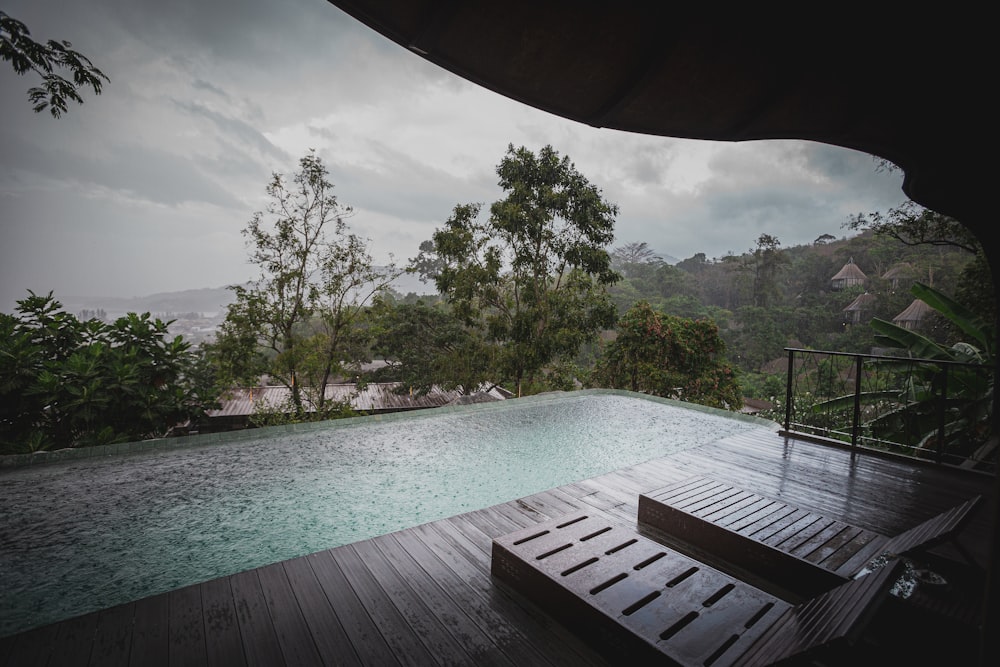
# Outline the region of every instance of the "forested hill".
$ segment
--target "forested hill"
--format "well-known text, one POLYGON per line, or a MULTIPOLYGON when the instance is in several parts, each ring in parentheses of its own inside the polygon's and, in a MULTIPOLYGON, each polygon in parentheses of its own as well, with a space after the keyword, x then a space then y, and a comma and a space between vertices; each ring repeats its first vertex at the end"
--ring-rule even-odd
MULTIPOLYGON (((756 370, 781 355, 786 345, 855 352, 869 352, 874 334, 866 324, 874 317, 891 321, 915 300, 910 290, 915 281, 931 285, 989 318, 993 301, 990 274, 973 253, 953 245, 911 245, 867 231, 851 238, 820 237, 814 244, 782 248, 775 238, 762 234, 756 247, 743 254, 711 259, 700 254, 671 265, 658 261, 653 253, 640 262, 622 262, 620 252, 615 266, 625 278, 610 289, 620 314, 642 299, 664 313, 695 319, 710 318, 718 324, 732 362, 746 370, 756 370), (852 263, 848 273, 864 277, 858 284, 838 284, 832 279, 852 263), (849 309, 861 294, 867 294, 859 311, 849 309)), ((947 337, 948 331, 929 332, 935 337, 947 337)))

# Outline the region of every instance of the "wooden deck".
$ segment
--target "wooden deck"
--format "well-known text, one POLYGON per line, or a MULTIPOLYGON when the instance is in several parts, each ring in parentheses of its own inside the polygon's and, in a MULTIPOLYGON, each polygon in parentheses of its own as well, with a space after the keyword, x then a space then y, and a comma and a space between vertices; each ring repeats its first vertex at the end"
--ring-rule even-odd
MULTIPOLYGON (((977 492, 986 495, 986 505, 964 532, 963 545, 981 564, 987 564, 994 514, 993 477, 914 465, 846 451, 766 432, 736 437, 451 518, 210 581, 0 639, 0 665, 351 665, 435 664, 452 665, 598 665, 613 662, 522 597, 494 582, 489 573, 492 538, 590 506, 635 526, 639 495, 695 474, 705 474, 880 534, 895 535, 977 492)), ((956 588, 941 593, 955 598, 956 608, 968 608, 968 594, 956 588)), ((949 636, 950 624, 940 641, 969 641, 966 635, 949 636)))

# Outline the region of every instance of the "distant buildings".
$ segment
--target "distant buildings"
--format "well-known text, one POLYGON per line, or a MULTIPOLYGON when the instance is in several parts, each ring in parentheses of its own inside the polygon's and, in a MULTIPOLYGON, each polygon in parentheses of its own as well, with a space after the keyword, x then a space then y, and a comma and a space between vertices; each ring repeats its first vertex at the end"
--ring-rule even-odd
MULTIPOLYGON (((869 321, 877 303, 877 295, 865 292, 858 296, 842 310, 845 324, 858 324, 869 321)), ((833 291, 840 291, 850 287, 865 287, 869 278, 854 262, 852 257, 829 282, 833 291)), ((905 329, 916 329, 924 318, 933 311, 924 301, 916 299, 905 309, 893 318, 893 323, 905 329)), ((881 276, 892 292, 902 289, 912 282, 915 272, 910 264, 902 263, 892 267, 881 276)))
MULTIPOLYGON (((370 383, 359 389, 355 383, 327 384, 325 399, 332 402, 349 403, 352 409, 360 413, 370 415, 502 400, 513 397, 511 393, 499 387, 484 387, 482 391, 468 395, 435 387, 425 394, 419 396, 415 391, 397 393, 400 383, 370 383)), ((286 386, 261 386, 232 389, 220 398, 221 408, 207 412, 207 422, 200 427, 201 432, 223 431, 246 428, 250 425, 250 418, 259 411, 271 411, 280 410, 290 402, 291 392, 286 386)))

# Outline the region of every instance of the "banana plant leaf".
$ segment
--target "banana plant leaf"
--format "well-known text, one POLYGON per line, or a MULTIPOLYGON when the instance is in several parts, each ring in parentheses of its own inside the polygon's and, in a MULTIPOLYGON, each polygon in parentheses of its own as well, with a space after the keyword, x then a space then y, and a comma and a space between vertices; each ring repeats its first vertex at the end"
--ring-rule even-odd
POLYGON ((930 286, 917 282, 912 286, 911 291, 915 296, 946 317, 962 331, 974 339, 981 349, 985 351, 987 357, 992 358, 993 339, 989 332, 990 326, 984 319, 965 307, 930 286))
POLYGON ((870 323, 875 332, 874 341, 879 346, 907 349, 914 358, 955 361, 954 355, 949 351, 930 339, 918 333, 878 318, 873 318, 870 323))

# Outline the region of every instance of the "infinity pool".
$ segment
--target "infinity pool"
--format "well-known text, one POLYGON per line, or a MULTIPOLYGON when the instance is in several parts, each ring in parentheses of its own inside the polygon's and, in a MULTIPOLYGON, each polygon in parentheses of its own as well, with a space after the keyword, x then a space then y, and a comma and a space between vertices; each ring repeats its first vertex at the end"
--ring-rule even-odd
POLYGON ((224 442, 0 470, 0 636, 195 583, 503 502, 746 431, 772 428, 771 423, 635 394, 585 391, 371 418, 348 419, 302 429, 276 427, 224 442))

